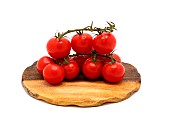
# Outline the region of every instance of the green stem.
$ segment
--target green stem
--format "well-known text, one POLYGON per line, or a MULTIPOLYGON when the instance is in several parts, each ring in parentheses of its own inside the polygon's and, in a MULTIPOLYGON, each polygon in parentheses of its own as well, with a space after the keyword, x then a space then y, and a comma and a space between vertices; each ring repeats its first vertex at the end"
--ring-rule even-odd
POLYGON ((94 57, 92 59, 93 62, 96 62, 97 61, 96 56, 98 55, 94 54, 94 57))
MULTIPOLYGON (((81 31, 90 31, 90 29, 86 28, 82 28, 84 29, 79 29, 69 30, 61 34, 60 34, 58 38, 60 39, 66 35, 67 34, 72 32, 81 31)), ((105 32, 108 32, 104 29, 99 29, 105 32)), ((96 29, 91 29, 94 31, 99 31, 96 29)))
POLYGON ((112 56, 111 58, 111 62, 112 64, 116 62, 116 61, 112 56))
POLYGON ((106 55, 102 55, 97 53, 97 57, 98 56, 109 58, 111 59, 112 58, 106 55))
POLYGON ((111 23, 107 22, 109 26, 110 27, 101 28, 95 27, 91 27, 93 26, 93 22, 92 21, 91 26, 88 26, 84 28, 79 29, 67 30, 68 31, 61 33, 63 34, 58 33, 58 38, 59 40, 67 34, 72 32, 81 31, 92 31, 90 32, 96 31, 100 34, 103 32, 113 32, 113 30, 116 30, 115 25, 114 23, 110 22, 111 23))
POLYGON ((64 64, 69 64, 68 57, 65 57, 64 60, 64 64))
MULTIPOLYGON (((69 55, 69 57, 72 57, 82 55, 94 56, 95 59, 96 59, 97 56, 105 57, 111 59, 112 58, 114 62, 115 61, 117 61, 112 57, 110 57, 110 55, 104 55, 96 53, 92 54, 94 53, 90 54, 86 54, 76 53, 78 54, 69 55)), ((94 60, 94 61, 95 61, 95 60, 94 60)))
POLYGON ((76 53, 78 54, 69 55, 69 57, 72 57, 81 55, 85 55, 92 56, 94 54, 84 54, 76 53))

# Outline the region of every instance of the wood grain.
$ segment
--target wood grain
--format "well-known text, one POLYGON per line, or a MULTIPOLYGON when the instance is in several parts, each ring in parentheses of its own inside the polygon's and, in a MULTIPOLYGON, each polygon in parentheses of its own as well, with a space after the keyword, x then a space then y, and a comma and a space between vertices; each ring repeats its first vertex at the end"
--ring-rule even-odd
POLYGON ((133 94, 139 90, 141 82, 141 78, 140 75, 135 67, 127 63, 123 63, 124 66, 126 71, 124 79, 121 82, 112 84, 101 80, 92 81, 84 80, 83 76, 81 75, 80 74, 79 78, 73 81, 65 81, 63 82, 59 85, 54 86, 49 84, 45 81, 44 81, 42 76, 37 72, 36 67, 36 61, 34 64, 24 70, 22 78, 22 84, 27 93, 34 98, 39 99, 51 104, 58 105, 66 106, 71 105, 81 106, 82 107, 97 106, 110 102, 119 102, 128 98, 133 94))

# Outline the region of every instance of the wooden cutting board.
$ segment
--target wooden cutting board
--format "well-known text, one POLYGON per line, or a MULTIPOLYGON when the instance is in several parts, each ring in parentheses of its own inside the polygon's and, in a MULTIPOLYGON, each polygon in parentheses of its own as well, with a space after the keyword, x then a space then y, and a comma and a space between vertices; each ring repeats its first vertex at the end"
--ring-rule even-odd
POLYGON ((133 94, 139 90, 141 82, 141 78, 140 75, 135 67, 130 64, 126 63, 123 63, 123 64, 125 68, 125 74, 124 78, 121 82, 113 84, 105 82, 102 79, 94 81, 91 81, 84 79, 82 75, 79 75, 78 78, 73 81, 64 81, 59 85, 51 85, 44 81, 42 76, 37 72, 36 67, 36 63, 38 62, 34 62, 33 64, 25 69, 22 76, 22 85, 28 94, 32 97, 36 99, 42 100, 46 102, 51 104, 58 105, 66 106, 73 105, 83 107, 97 106, 102 105, 102 104, 111 102, 113 103, 122 101, 128 98, 133 94))

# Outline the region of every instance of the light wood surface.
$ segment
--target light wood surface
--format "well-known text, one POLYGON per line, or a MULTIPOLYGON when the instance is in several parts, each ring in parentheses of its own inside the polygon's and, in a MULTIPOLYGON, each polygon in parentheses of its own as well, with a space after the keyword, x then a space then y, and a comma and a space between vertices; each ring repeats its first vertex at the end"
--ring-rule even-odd
POLYGON ((128 98, 133 94, 138 91, 140 87, 141 81, 140 75, 135 67, 129 64, 125 63, 123 63, 124 66, 126 71, 124 79, 121 82, 113 84, 100 80, 96 81, 91 81, 79 79, 70 82, 66 81, 63 82, 59 85, 52 85, 48 84, 36 70, 36 61, 33 65, 25 69, 25 70, 22 77, 22 84, 27 93, 32 97, 36 99, 42 100, 48 103, 56 105, 68 106, 69 105, 74 105, 82 107, 97 106, 110 102, 119 102, 128 98))

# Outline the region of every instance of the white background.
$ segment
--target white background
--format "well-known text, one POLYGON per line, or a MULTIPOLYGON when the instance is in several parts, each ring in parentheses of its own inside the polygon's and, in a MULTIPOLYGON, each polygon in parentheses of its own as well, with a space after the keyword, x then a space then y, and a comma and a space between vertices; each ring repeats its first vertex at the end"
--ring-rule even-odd
POLYGON ((51 114, 62 113, 60 114, 71 113, 114 113, 118 114, 129 113, 135 114, 152 113, 170 113, 169 106, 170 98, 169 87, 170 75, 169 71, 170 67, 169 57, 170 21, 169 13, 170 9, 168 0, 116 0, 118 1, 110 0, 103 0, 99 1, 95 0, 86 0, 82 1, 78 0, 34 0, 0 0, 0 54, 1 52, 0 61, 0 113, 18 113, 31 114, 42 113, 51 114), (50 105, 34 99, 28 96, 21 85, 21 81, 22 73, 24 69, 42 56, 47 55, 46 48, 46 43, 54 34, 57 30, 61 31, 65 31, 68 29, 80 28, 88 25, 94 20, 94 25, 102 27, 106 25, 106 21, 113 21, 116 25, 117 30, 114 33, 117 39, 116 53, 120 55, 123 61, 133 64, 141 74, 142 82, 140 90, 129 99, 119 103, 103 105, 103 106, 88 108, 66 107, 50 105))

